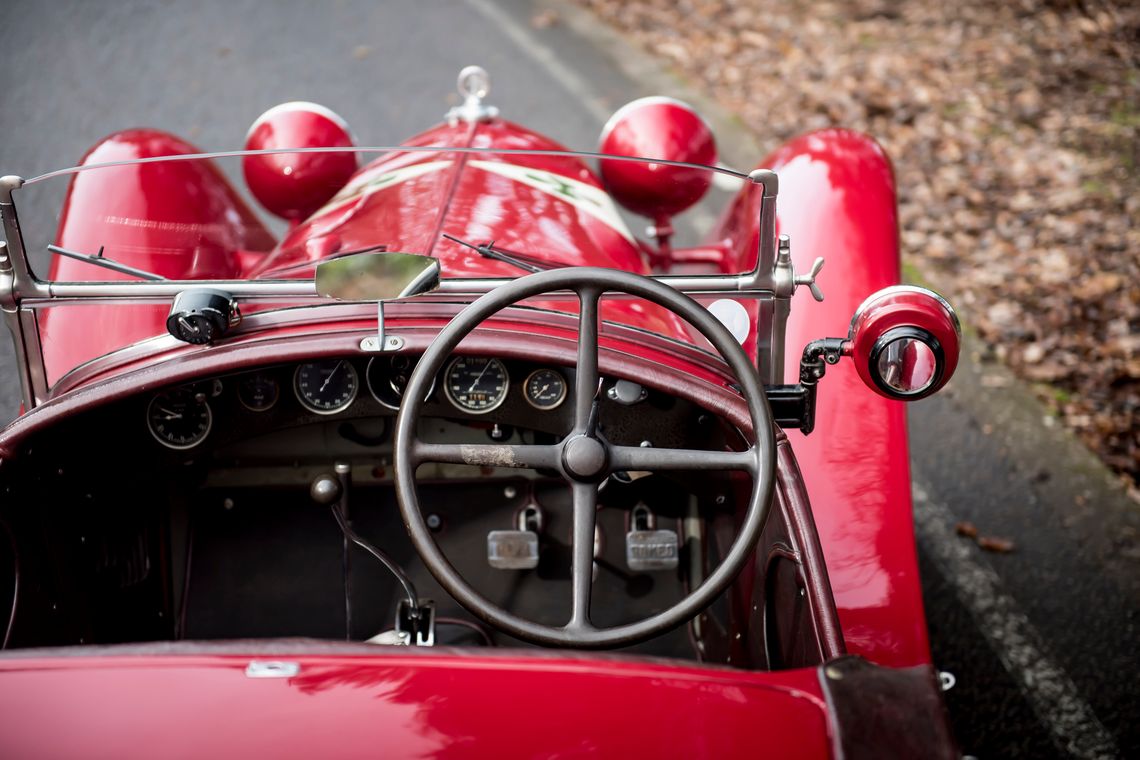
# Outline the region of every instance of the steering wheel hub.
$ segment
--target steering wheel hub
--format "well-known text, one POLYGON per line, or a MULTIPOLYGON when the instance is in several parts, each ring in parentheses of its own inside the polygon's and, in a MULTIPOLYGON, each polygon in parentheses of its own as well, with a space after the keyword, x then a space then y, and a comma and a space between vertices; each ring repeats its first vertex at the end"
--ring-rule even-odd
POLYGON ((578 435, 568 440, 564 446, 562 458, 564 467, 568 475, 581 482, 588 482, 600 479, 607 472, 608 454, 606 447, 600 440, 586 435, 578 435))

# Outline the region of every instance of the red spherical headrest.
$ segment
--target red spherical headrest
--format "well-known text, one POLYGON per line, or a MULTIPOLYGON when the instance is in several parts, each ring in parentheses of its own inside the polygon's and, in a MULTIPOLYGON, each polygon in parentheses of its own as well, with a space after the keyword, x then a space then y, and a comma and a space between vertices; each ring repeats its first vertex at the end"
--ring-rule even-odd
MULTIPOLYGON (((291 220, 306 218, 326 203, 354 174, 358 166, 356 154, 348 151, 331 153, 277 153, 243 157, 243 171, 247 185, 260 203, 273 214, 291 220)), ((246 150, 268 150, 319 147, 354 147, 354 140, 345 121, 331 110, 316 104, 304 102, 290 102, 270 108, 256 120, 247 134, 246 150)))
MULTIPOLYGON (((642 157, 715 166, 717 158, 715 140, 707 123, 687 104, 670 98, 648 97, 630 102, 614 113, 602 131, 599 152, 606 154, 642 157)), ((690 207, 704 195, 712 181, 712 171, 648 163, 608 160, 600 160, 600 175, 607 189, 616 201, 631 211, 656 219, 672 216, 690 207)))

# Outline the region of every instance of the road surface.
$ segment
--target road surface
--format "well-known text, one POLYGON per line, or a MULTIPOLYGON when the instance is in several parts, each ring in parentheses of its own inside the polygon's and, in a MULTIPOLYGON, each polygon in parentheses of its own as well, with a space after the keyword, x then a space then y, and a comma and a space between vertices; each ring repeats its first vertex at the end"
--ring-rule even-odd
MULTIPOLYGON (((28 176, 76 162, 96 139, 118 129, 143 125, 174 131, 208 151, 239 147, 249 124, 266 108, 287 100, 311 100, 330 106, 348 120, 362 145, 394 144, 436 122, 455 101, 453 81, 461 66, 479 62, 494 78, 493 102, 507 115, 574 148, 591 149, 609 112, 634 97, 653 93, 668 76, 640 76, 655 65, 574 9, 555 4, 555 24, 531 24, 549 5, 523 0, 446 2, 248 2, 9 2, 0 25, 0 56, 5 90, 0 103, 0 171, 28 176)), ((942 395, 913 406, 911 418, 917 528, 936 663, 958 680, 947 696, 964 751, 981 756, 1134 756, 1139 744, 1135 656, 1137 632, 1136 512, 1064 432, 1043 425, 1040 412, 1000 367, 973 361, 942 395), (1017 543, 1012 555, 987 555, 953 532, 963 519, 1017 543)), ((5 340, 0 351, 0 421, 14 417, 19 405, 11 349, 5 340)))

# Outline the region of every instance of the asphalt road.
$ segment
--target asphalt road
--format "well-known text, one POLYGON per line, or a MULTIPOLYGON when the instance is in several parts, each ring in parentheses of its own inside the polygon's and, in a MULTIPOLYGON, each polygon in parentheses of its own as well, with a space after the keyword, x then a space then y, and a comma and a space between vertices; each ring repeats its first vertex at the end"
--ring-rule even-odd
MULTIPOLYGON (((0 97, 0 171, 27 176, 76 162, 98 137, 128 126, 148 125, 177 132, 209 151, 239 147, 249 123, 266 108, 286 100, 311 100, 331 106, 349 121, 362 144, 394 144, 436 122, 454 101, 453 79, 461 66, 477 62, 492 72, 495 102, 506 114, 568 145, 589 149, 609 111, 655 88, 630 68, 635 55, 612 37, 595 33, 566 11, 550 29, 530 25, 537 4, 527 0, 444 2, 135 2, 6 2, 0 6, 0 61, 5 89, 0 97)), ((942 395, 914 406, 911 415, 913 474, 918 487, 917 528, 936 663, 958 677, 947 697, 963 749, 978 756, 1111 756, 1140 750, 1135 658, 1137 594, 1136 511, 1064 433, 1042 424, 1041 413, 1001 369, 975 362, 942 395), (986 554, 952 532, 960 519, 1017 542, 1012 555, 986 554)), ((0 421, 13 418, 19 404, 10 345, 0 347, 0 421)))

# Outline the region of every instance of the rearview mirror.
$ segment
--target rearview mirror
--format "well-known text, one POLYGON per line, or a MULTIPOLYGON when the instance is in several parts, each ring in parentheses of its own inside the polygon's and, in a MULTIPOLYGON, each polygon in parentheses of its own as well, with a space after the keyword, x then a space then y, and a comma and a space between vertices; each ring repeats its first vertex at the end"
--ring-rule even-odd
POLYGON ((850 354, 856 363, 857 371, 868 387, 885 397, 898 400, 915 400, 927 397, 942 388, 953 374, 959 358, 960 328, 956 314, 946 301, 933 291, 911 286, 896 286, 880 290, 864 301, 853 317, 849 334, 850 354))
POLYGON ((433 257, 408 253, 391 252, 354 254, 321 262, 316 269, 315 284, 318 295, 344 301, 384 301, 406 298, 432 291, 439 287, 441 271, 439 261, 433 257))

